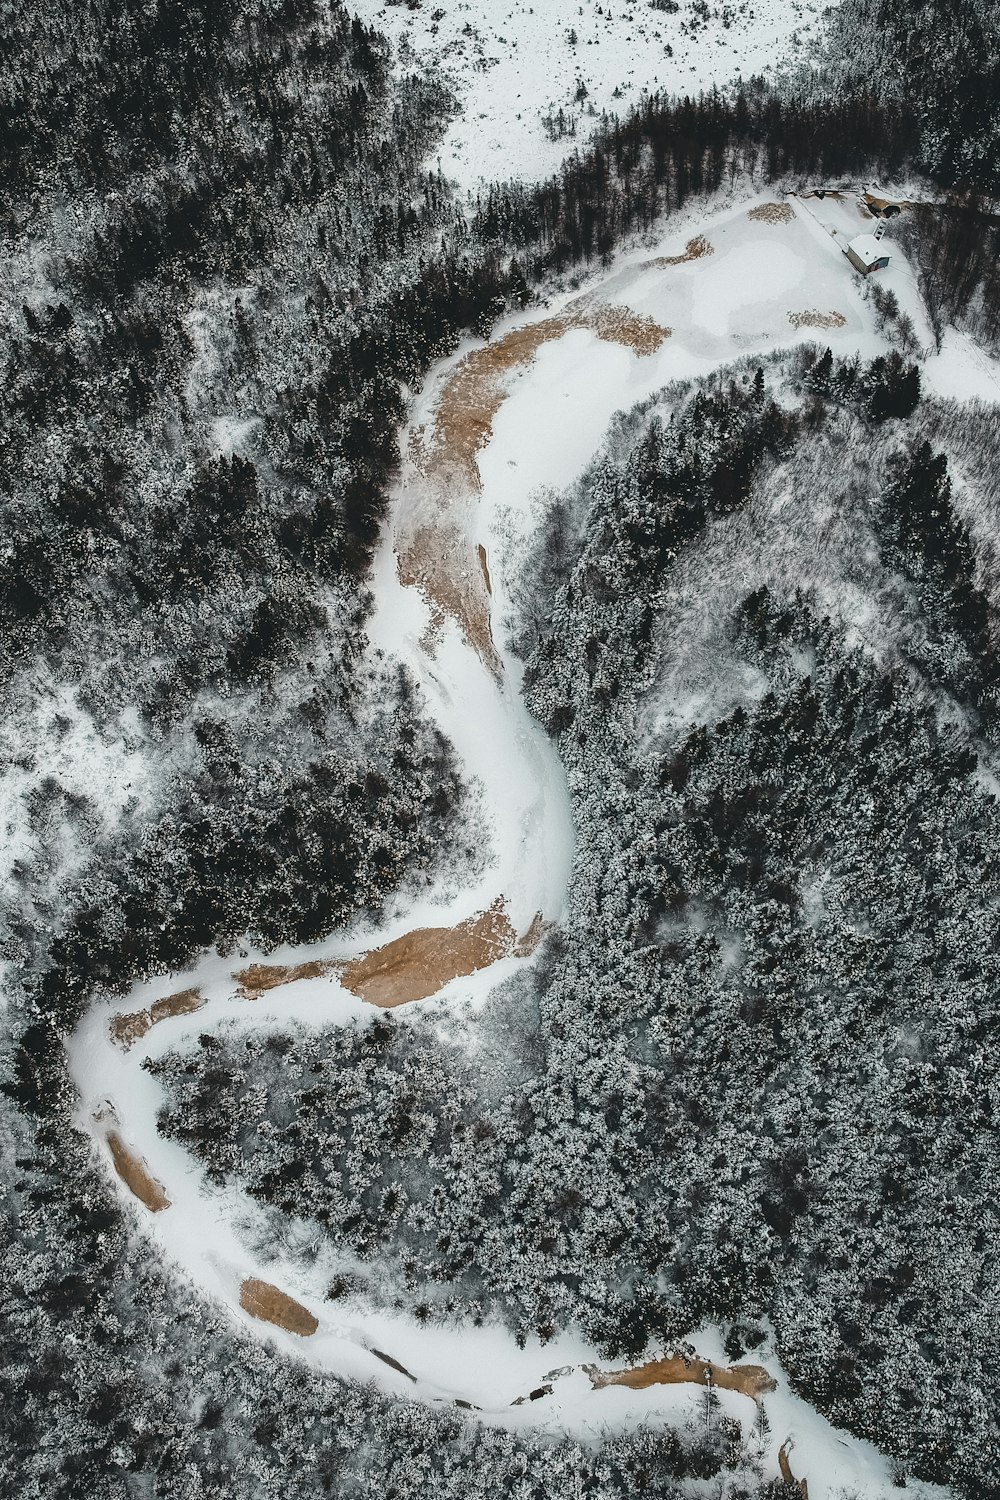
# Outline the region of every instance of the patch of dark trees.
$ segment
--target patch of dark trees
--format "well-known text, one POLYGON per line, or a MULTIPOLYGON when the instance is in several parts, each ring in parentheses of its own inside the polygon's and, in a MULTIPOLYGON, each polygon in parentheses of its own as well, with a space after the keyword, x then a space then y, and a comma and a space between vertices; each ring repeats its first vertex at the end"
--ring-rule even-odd
MULTIPOLYGON (((5 17, 7 84, 0 100, 5 235, 52 248, 38 292, 4 350, 0 675, 9 683, 37 663, 75 684, 84 673, 96 718, 136 705, 152 734, 192 731, 202 771, 129 844, 99 844, 60 909, 7 913, 3 955, 22 973, 32 1015, 5 1081, 5 1102, 33 1115, 23 1186, 5 1198, 3 1419, 12 1484, 53 1495, 104 1492, 118 1500, 139 1484, 231 1486, 249 1390, 257 1416, 255 1463, 311 1442, 303 1493, 350 1493, 343 1453, 309 1420, 293 1433, 315 1379, 268 1366, 284 1405, 225 1366, 226 1333, 197 1342, 203 1315, 187 1306, 201 1372, 216 1355, 226 1375, 214 1377, 202 1422, 168 1399, 181 1364, 166 1366, 120 1222, 79 1151, 66 1152, 72 1101, 60 1039, 96 986, 120 987, 250 931, 264 944, 313 939, 363 904, 375 906, 446 831, 452 772, 418 712, 389 694, 377 754, 319 746, 303 763, 274 772, 244 759, 245 746, 194 706, 201 692, 258 693, 264 713, 278 673, 308 657, 321 631, 348 643, 361 635, 365 576, 397 462, 396 431, 412 383, 470 327, 483 334, 540 276, 607 255, 625 234, 744 173, 763 179, 881 171, 920 161, 924 138, 910 104, 867 82, 819 100, 750 84, 731 95, 673 101, 656 95, 625 122, 608 121, 587 153, 539 189, 497 188, 482 203, 470 231, 436 176, 420 168, 448 106, 436 85, 413 77, 392 83, 388 53, 377 36, 336 8, 272 0, 267 5, 54 3, 5 17), (252 297, 234 306, 226 380, 256 384, 261 430, 245 454, 210 452, 198 399, 186 395, 192 358, 184 314, 207 287, 254 285, 285 264, 302 308, 279 323, 281 360, 267 346, 274 329, 252 297)), ((730 725, 714 759, 693 743, 654 794, 692 800, 689 831, 708 851, 704 870, 674 867, 668 838, 652 892, 648 872, 629 870, 619 890, 637 894, 636 935, 684 911, 700 883, 774 902, 762 924, 760 973, 738 1011, 762 1036, 795 1019, 792 981, 803 950, 783 937, 789 870, 761 865, 761 848, 787 849, 800 836, 802 810, 755 786, 728 799, 709 784, 740 756, 759 766, 823 718, 809 694, 762 713, 749 751, 746 726, 730 725)), ((759 388, 704 397, 687 435, 659 433, 608 508, 621 564, 596 548, 566 612, 612 606, 632 574, 652 586, 701 526, 741 504, 758 466, 785 451, 816 412, 793 420, 759 388), (707 435, 732 462, 695 456, 707 435)), ((886 501, 882 538, 932 612, 972 658, 984 627, 965 537, 947 504, 947 481, 924 454, 902 459, 886 501)), ((661 998, 648 979, 661 960, 643 956, 597 983, 602 955, 617 955, 614 880, 592 897, 608 928, 558 996, 545 1000, 543 1029, 523 1047, 566 1059, 565 1076, 541 1089, 517 1118, 539 1151, 575 1099, 574 1067, 589 1061, 575 997, 591 999, 610 1036, 621 1026, 621 995, 661 998)), ((540 713, 595 740, 651 644, 654 603, 629 597, 580 646, 578 682, 565 681, 566 641, 541 644, 529 671, 540 713)), ((525 1254, 539 1252, 535 1290, 496 1291, 527 1328, 551 1329, 586 1259, 567 1273, 560 1257, 582 1241, 587 1207, 574 1183, 560 1183, 549 1201, 520 1196, 529 1156, 472 1131, 453 1146, 455 1172, 490 1146, 506 1176, 508 1211, 525 1254)), ((599 1117, 614 1134, 647 1111, 664 1153, 694 1127, 703 1151, 712 1110, 693 1086, 672 1106, 677 1064, 668 1053, 639 1105, 608 1074, 599 1117)), ((884 1265, 837 1324, 853 1351, 842 1369, 818 1365, 818 1398, 842 1401, 846 1420, 871 1410, 865 1363, 882 1359, 858 1342, 871 1305, 891 1319, 909 1271, 884 1265)), ((671 1263, 667 1233, 608 1285, 631 1286, 624 1312, 620 1298, 585 1312, 608 1349, 632 1353, 659 1316, 664 1337, 677 1330, 643 1269, 671 1263)), ((978 307, 996 240, 968 233, 970 220, 935 218, 953 237, 929 244, 943 317, 978 307)), ((808 1161, 771 1125, 760 1213, 747 1219, 746 1238, 794 1231, 812 1200, 808 1161)), ((845 399, 877 420, 902 418, 914 378, 901 362, 847 375, 832 371, 822 401, 845 399)), ((687 1324, 719 1311, 713 1288, 737 1294, 743 1253, 732 1241, 711 1243, 674 1298, 687 1324)), ((410 1414, 387 1446, 405 1488, 408 1461, 427 1455, 462 1495, 458 1433, 410 1414)), ((666 1493, 678 1459, 668 1433, 620 1453, 622 1493, 666 1493)), ((912 772, 917 719, 880 729, 882 687, 864 732, 893 747, 890 769, 897 783, 912 772)), ((824 746, 854 730, 850 676, 836 677, 824 746)), ((884 1167, 884 1182, 909 1203, 930 1145, 884 1167)), ((640 773, 629 771, 640 821, 603 820, 636 847, 649 830, 640 773)), ((746 606, 763 651, 781 653, 782 629, 759 600, 746 606)), ((666 955, 693 985, 706 968, 693 938, 666 955)), ((881 840, 921 838, 917 806, 903 828, 886 797, 881 840)), ((970 670, 946 679, 985 714, 990 685, 970 670)), ((319 742, 333 713, 317 694, 301 706, 319 742)), ((357 685, 347 672, 329 698, 350 723, 357 685)), ((473 1223, 437 1225, 459 1261, 473 1223)), ((733 1059, 706 1054, 705 1077, 733 1077, 733 1059)), ((964 181, 954 152, 934 168, 943 182, 964 181)), ((895 896, 908 924, 921 927, 901 877, 895 896)), ((954 118, 988 145, 991 119, 954 118)), ((629 1261, 624 1236, 587 1240, 629 1261)), ((674 800, 652 816, 681 825, 686 805, 674 800)), ((613 1493, 616 1477, 587 1478, 593 1494, 613 1493)), ((694 1183, 692 1203, 710 1202, 716 1183, 694 1183)), ((174 1314, 157 1278, 156 1317, 174 1314)))
POLYGON ((919 283, 938 345, 948 325, 967 328, 977 339, 996 350, 1000 343, 1000 218, 991 200, 976 190, 949 194, 939 203, 917 205, 896 223, 899 239, 918 267, 919 283))
POLYGON ((437 88, 416 78, 393 84, 387 46, 344 11, 291 0, 268 6, 166 4, 59 8, 9 22, 11 52, 19 57, 0 111, 8 232, 16 241, 39 237, 50 249, 41 295, 27 302, 4 350, 2 557, 0 561, 0 688, 5 713, 15 710, 18 675, 42 669, 73 686, 100 727, 138 710, 150 749, 193 734, 199 759, 149 824, 94 844, 88 876, 63 889, 58 912, 15 883, 3 918, 3 955, 18 964, 36 1021, 22 1041, 12 1095, 22 1104, 61 1111, 68 1099, 58 1045, 88 991, 180 965, 203 947, 254 932, 264 944, 314 939, 365 904, 376 908, 404 871, 419 872, 443 838, 458 787, 449 760, 403 686, 374 686, 385 702, 361 734, 363 590, 396 462, 403 381, 413 382, 460 334, 526 290, 496 256, 467 245, 443 183, 420 166, 446 106, 437 88), (194 351, 184 314, 219 282, 247 289, 218 318, 219 369, 201 390, 188 390, 194 351), (247 386, 257 433, 245 452, 214 452, 205 425, 247 386), (276 765, 227 720, 227 702, 247 702, 296 738, 276 765), (325 676, 290 714, 274 696, 281 673, 307 670, 321 636, 331 648, 325 676), (270 270, 295 245, 288 310, 270 270), (61 233, 52 227, 64 199, 86 207, 61 233))
POLYGON ((956 0, 945 11, 936 0, 846 0, 831 19, 827 45, 827 76, 820 67, 818 88, 835 87, 845 78, 877 78, 882 94, 902 103, 913 117, 919 137, 916 165, 941 186, 995 195, 1000 185, 1000 24, 993 0, 956 0))
POLYGON ((878 378, 901 406, 913 400, 910 372, 900 363, 845 364, 815 350, 783 371, 802 391, 797 411, 776 403, 766 377, 748 368, 709 381, 599 460, 583 483, 589 508, 581 525, 557 520, 560 552, 529 628, 528 698, 556 735, 571 775, 578 846, 568 926, 551 937, 522 988, 511 986, 479 1020, 493 1044, 479 1059, 442 1043, 435 1025, 380 1023, 360 1035, 213 1041, 158 1068, 172 1095, 162 1123, 221 1180, 241 1180, 267 1205, 313 1217, 406 1297, 422 1287, 421 1317, 502 1315, 519 1336, 547 1338, 573 1320, 615 1361, 634 1360, 705 1322, 722 1322, 733 1359, 754 1350, 769 1319, 798 1388, 833 1418, 895 1454, 898 1468, 981 1494, 993 1470, 992 1430, 978 1400, 998 1356, 990 1232, 996 1153, 992 1097, 997 982, 998 810, 974 774, 993 752, 980 731, 982 664, 997 625, 976 583, 976 550, 956 508, 944 458, 921 438, 921 410, 886 416, 878 378), (740 588, 738 558, 721 626, 738 667, 757 673, 767 689, 719 712, 708 700, 691 724, 636 734, 654 719, 664 610, 711 527, 743 506, 767 464, 789 465, 835 421, 858 443, 899 443, 887 472, 874 473, 863 550, 872 539, 928 631, 928 656, 882 662, 848 644, 844 628, 778 568, 767 584, 740 588), (749 476, 733 489, 721 472, 740 451, 749 476), (962 1290, 950 1295, 956 1256, 963 1267, 962 1290))
POLYGON ((663 215, 682 209, 689 199, 710 194, 741 173, 763 182, 821 178, 873 170, 892 176, 914 157, 917 139, 914 121, 905 108, 883 98, 875 88, 852 90, 821 99, 781 92, 760 79, 726 90, 682 98, 652 93, 627 119, 607 119, 586 152, 573 155, 557 175, 539 186, 497 185, 480 202, 474 230, 489 241, 522 247, 530 254, 536 274, 563 270, 583 260, 606 258, 625 234, 649 229, 663 215))
MULTIPOLYGON (((580 587, 592 566, 612 578, 631 554, 629 460, 595 465, 587 523, 548 603, 527 674, 533 705, 557 730, 577 791, 579 926, 541 972, 542 1056, 566 1058, 564 1086, 588 1069, 590 1099, 603 1052, 630 1031, 632 1064, 642 1072, 658 1047, 641 1108, 620 1064, 601 1073, 614 1107, 605 1170, 616 1175, 609 1199, 642 1203, 608 1253, 635 1303, 599 1314, 600 1331, 624 1357, 653 1329, 667 1342, 675 1320, 772 1318, 794 1379, 828 1414, 898 1455, 902 1467, 979 1495, 994 1467, 988 1419, 969 1397, 992 1379, 997 1311, 982 1215, 992 1220, 984 1161, 997 1158, 990 1091, 975 1050, 993 1045, 997 805, 973 774, 993 759, 996 619, 978 581, 976 548, 955 504, 945 458, 921 438, 919 409, 897 420, 900 445, 887 473, 873 474, 869 524, 887 572, 910 591, 929 640, 921 656, 882 666, 847 646, 843 630, 787 579, 734 597, 727 625, 737 655, 767 681, 767 692, 718 717, 707 706, 693 726, 637 750, 630 685, 655 679, 650 658, 666 648, 647 610, 676 583, 668 547, 651 579, 628 567, 638 598, 580 587), (947 1296, 956 1245, 975 1298, 947 1296), (928 1250, 932 1221, 950 1226, 940 1254, 928 1250), (638 1153, 648 1131, 653 1159, 644 1182, 638 1153)), ((859 442, 885 424, 863 372, 815 352, 802 362, 807 376, 819 366, 827 404, 839 377, 859 442)), ((570 1277, 594 1250, 598 1214, 560 1218, 552 1260, 570 1277)), ((563 1186, 587 1197, 595 1185, 575 1170, 563 1186)), ((795 443, 813 442, 807 396, 795 443)), ((906 371, 889 383, 908 408, 906 371)), ((697 547, 684 511, 678 537, 697 547)))
POLYGON ((977 712, 983 733, 994 739, 998 725, 1000 672, 996 640, 996 624, 988 597, 978 583, 976 552, 967 524, 956 514, 946 456, 923 440, 897 455, 882 495, 877 517, 887 564, 905 574, 915 586, 926 616, 934 625, 932 644, 953 648, 943 659, 951 666, 935 673, 928 663, 921 664, 927 676, 939 675, 946 689, 977 712))

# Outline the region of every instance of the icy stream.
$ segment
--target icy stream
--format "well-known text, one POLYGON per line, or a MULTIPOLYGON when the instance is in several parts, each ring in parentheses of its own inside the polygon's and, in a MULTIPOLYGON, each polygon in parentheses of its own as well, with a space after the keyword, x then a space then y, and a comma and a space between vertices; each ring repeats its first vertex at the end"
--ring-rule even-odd
MULTIPOLYGON (((527 339, 528 358, 504 373, 505 395, 477 461, 480 493, 459 495, 459 510, 444 515, 455 493, 430 493, 414 453, 470 344, 435 369, 413 407, 401 450, 408 455, 373 573, 372 649, 408 666, 430 715, 453 746, 465 778, 481 788, 481 835, 490 852, 478 884, 449 899, 433 896, 394 914, 381 929, 345 932, 309 949, 249 955, 238 964, 329 964, 361 954, 419 928, 455 926, 503 901, 512 931, 522 937, 537 919, 562 921, 574 847, 570 799, 556 750, 521 701, 521 667, 503 641, 507 574, 534 527, 540 487, 568 484, 596 451, 611 415, 677 378, 705 372, 726 358, 798 339, 788 320, 807 296, 843 311, 844 323, 829 342, 868 353, 879 347, 869 314, 838 253, 804 218, 777 225, 750 219, 743 204, 698 227, 712 240, 711 254, 659 264, 647 257, 625 259, 609 283, 615 304, 672 331, 659 347, 642 352, 577 325, 544 344, 527 339), (418 528, 434 527, 446 516, 448 544, 479 576, 501 673, 492 670, 455 619, 400 582, 399 556, 418 528), (741 302, 741 283, 752 260, 755 303, 741 302), (485 545, 489 571, 479 566, 478 546, 485 545)), ((705 1390, 694 1384, 594 1387, 582 1366, 599 1363, 596 1352, 571 1333, 520 1348, 502 1326, 422 1326, 411 1316, 324 1300, 329 1265, 320 1255, 312 1272, 302 1257, 261 1261, 252 1249, 262 1210, 238 1187, 213 1187, 188 1153, 156 1131, 163 1090, 141 1064, 227 1022, 255 1030, 300 1025, 366 1024, 377 1013, 327 973, 275 986, 252 1000, 241 997, 232 960, 208 954, 185 973, 136 987, 126 1000, 96 1002, 69 1042, 70 1069, 80 1094, 78 1117, 124 1196, 130 1191, 115 1171, 108 1137, 119 1139, 169 1205, 131 1203, 168 1262, 248 1329, 317 1367, 420 1401, 470 1404, 483 1422, 574 1433, 593 1440, 617 1426, 704 1419, 705 1390), (158 1019, 127 1049, 111 1035, 113 1018, 191 988, 199 991, 199 1009, 158 1019), (293 1299, 311 1333, 304 1335, 256 1318, 241 1305, 241 1287, 260 1281, 293 1299), (548 1384, 544 1397, 511 1404, 548 1384)), ((776 1386, 763 1400, 771 1431, 759 1440, 764 1473, 777 1477, 782 1443, 813 1500, 855 1493, 869 1500, 896 1494, 887 1462, 871 1445, 840 1433, 792 1393, 773 1353, 761 1358, 776 1386)), ((529 958, 512 951, 487 968, 444 985, 435 998, 476 999, 529 958)), ((704 1359, 726 1363, 718 1329, 692 1330, 690 1343, 704 1359)), ((722 1405, 750 1431, 758 1412, 751 1397, 722 1390, 722 1405)), ((660 249, 680 250, 692 228, 681 224, 660 249)), ((944 1493, 929 1486, 911 1486, 908 1495, 944 1493)))

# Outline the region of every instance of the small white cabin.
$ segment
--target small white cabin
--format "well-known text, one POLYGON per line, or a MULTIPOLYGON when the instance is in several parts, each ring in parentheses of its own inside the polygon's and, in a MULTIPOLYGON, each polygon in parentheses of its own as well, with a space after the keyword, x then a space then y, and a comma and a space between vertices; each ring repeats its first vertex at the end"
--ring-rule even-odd
POLYGON ((857 270, 865 274, 887 267, 890 259, 887 249, 881 242, 881 237, 871 234, 863 234, 850 241, 847 250, 848 257, 857 270))

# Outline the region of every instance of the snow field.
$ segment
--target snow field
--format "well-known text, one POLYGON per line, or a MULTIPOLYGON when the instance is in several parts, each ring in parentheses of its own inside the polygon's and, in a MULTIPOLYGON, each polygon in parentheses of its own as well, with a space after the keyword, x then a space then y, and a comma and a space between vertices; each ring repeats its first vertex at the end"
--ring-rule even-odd
POLYGON ((602 112, 624 114, 655 89, 692 95, 740 76, 768 73, 778 59, 794 56, 818 33, 824 6, 792 0, 749 0, 711 4, 613 0, 487 0, 483 3, 424 0, 415 6, 376 0, 352 0, 352 8, 365 23, 388 35, 396 47, 401 70, 414 64, 438 69, 461 105, 437 152, 445 175, 465 188, 504 179, 536 179, 552 172, 577 147, 585 144, 602 112))

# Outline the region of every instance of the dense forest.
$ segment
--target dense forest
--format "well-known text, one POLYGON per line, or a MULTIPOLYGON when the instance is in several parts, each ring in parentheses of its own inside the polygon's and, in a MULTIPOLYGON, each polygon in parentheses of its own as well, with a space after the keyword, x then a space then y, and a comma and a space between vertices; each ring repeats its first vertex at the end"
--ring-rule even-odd
POLYGON ((456 792, 445 749, 422 723, 409 686, 388 669, 380 682, 362 662, 366 575, 396 454, 404 386, 498 297, 497 267, 490 255, 461 252, 462 225, 443 187, 418 166, 441 119, 442 100, 416 78, 390 82, 387 50, 343 11, 327 16, 307 5, 248 13, 212 8, 90 9, 91 45, 68 49, 53 10, 50 34, 20 33, 24 66, 9 78, 4 114, 9 246, 32 246, 30 264, 9 263, 4 444, 3 677, 9 758, 26 783, 3 949, 57 1026, 68 1024, 87 988, 172 966, 205 945, 255 933, 266 943, 315 937, 425 865, 456 792), (118 807, 94 804, 87 761, 124 741, 141 790, 118 807), (45 734, 85 744, 71 787, 44 773, 45 734), (53 845, 43 830, 60 815, 66 838, 53 845))
POLYGON ((998 502, 997 488, 955 500, 947 448, 987 455, 997 430, 959 408, 919 406, 905 364, 860 367, 815 349, 765 368, 735 368, 692 392, 676 391, 623 419, 608 452, 554 510, 524 584, 521 632, 534 708, 558 740, 569 774, 579 841, 567 928, 551 937, 536 969, 493 997, 478 1052, 443 1043, 434 1017, 324 1034, 222 1032, 155 1065, 172 1098, 160 1126, 196 1151, 216 1180, 238 1179, 279 1212, 312 1218, 361 1265, 332 1279, 328 1296, 418 1306, 424 1319, 501 1315, 520 1337, 580 1325, 609 1359, 638 1359, 651 1338, 665 1347, 705 1321, 724 1324, 733 1358, 761 1344, 767 1325, 800 1388, 837 1421, 895 1452, 904 1471, 987 1494, 996 1459, 984 1397, 998 1352, 1000 1312, 991 1276, 996 945, 1000 818, 993 789, 998 675, 992 640, 995 599, 979 584, 973 518, 998 502), (889 476, 876 504, 870 499, 873 470, 889 476))
MULTIPOLYGON (((297 0, 12 5, 0 16, 0 344, 6 398, 0 406, 0 731, 3 779, 0 1274, 0 1493, 29 1497, 394 1496, 664 1496, 783 1497, 730 1427, 628 1431, 594 1445, 500 1430, 325 1377, 249 1338, 157 1261, 77 1133, 62 1041, 93 997, 182 966, 203 949, 309 941, 479 859, 459 768, 408 677, 367 651, 368 580, 408 402, 432 361, 685 206, 726 186, 876 173, 925 182, 948 211, 915 213, 906 230, 933 323, 1000 335, 997 19, 987 4, 843 5, 813 73, 643 105, 600 126, 549 183, 494 186, 466 205, 427 163, 454 103, 437 79, 404 67, 345 7, 297 0)), ((327 1034, 215 1035, 156 1066, 172 1097, 161 1123, 221 1181, 240 1179, 277 1220, 293 1206, 374 1273, 344 1273, 329 1298, 417 1307, 422 1319, 498 1316, 522 1338, 577 1324, 611 1359, 719 1321, 735 1359, 772 1333, 799 1390, 913 1471, 988 1495, 996 1467, 989 1406, 1000 1310, 990 1277, 997 806, 992 790, 997 727, 995 431, 986 412, 924 401, 905 336, 898 353, 860 364, 818 349, 671 390, 622 420, 597 465, 554 505, 521 581, 516 629, 534 711, 556 740, 570 780, 579 842, 568 927, 547 937, 537 964, 487 1003, 479 1059, 441 1041, 430 1016, 327 1034)))

